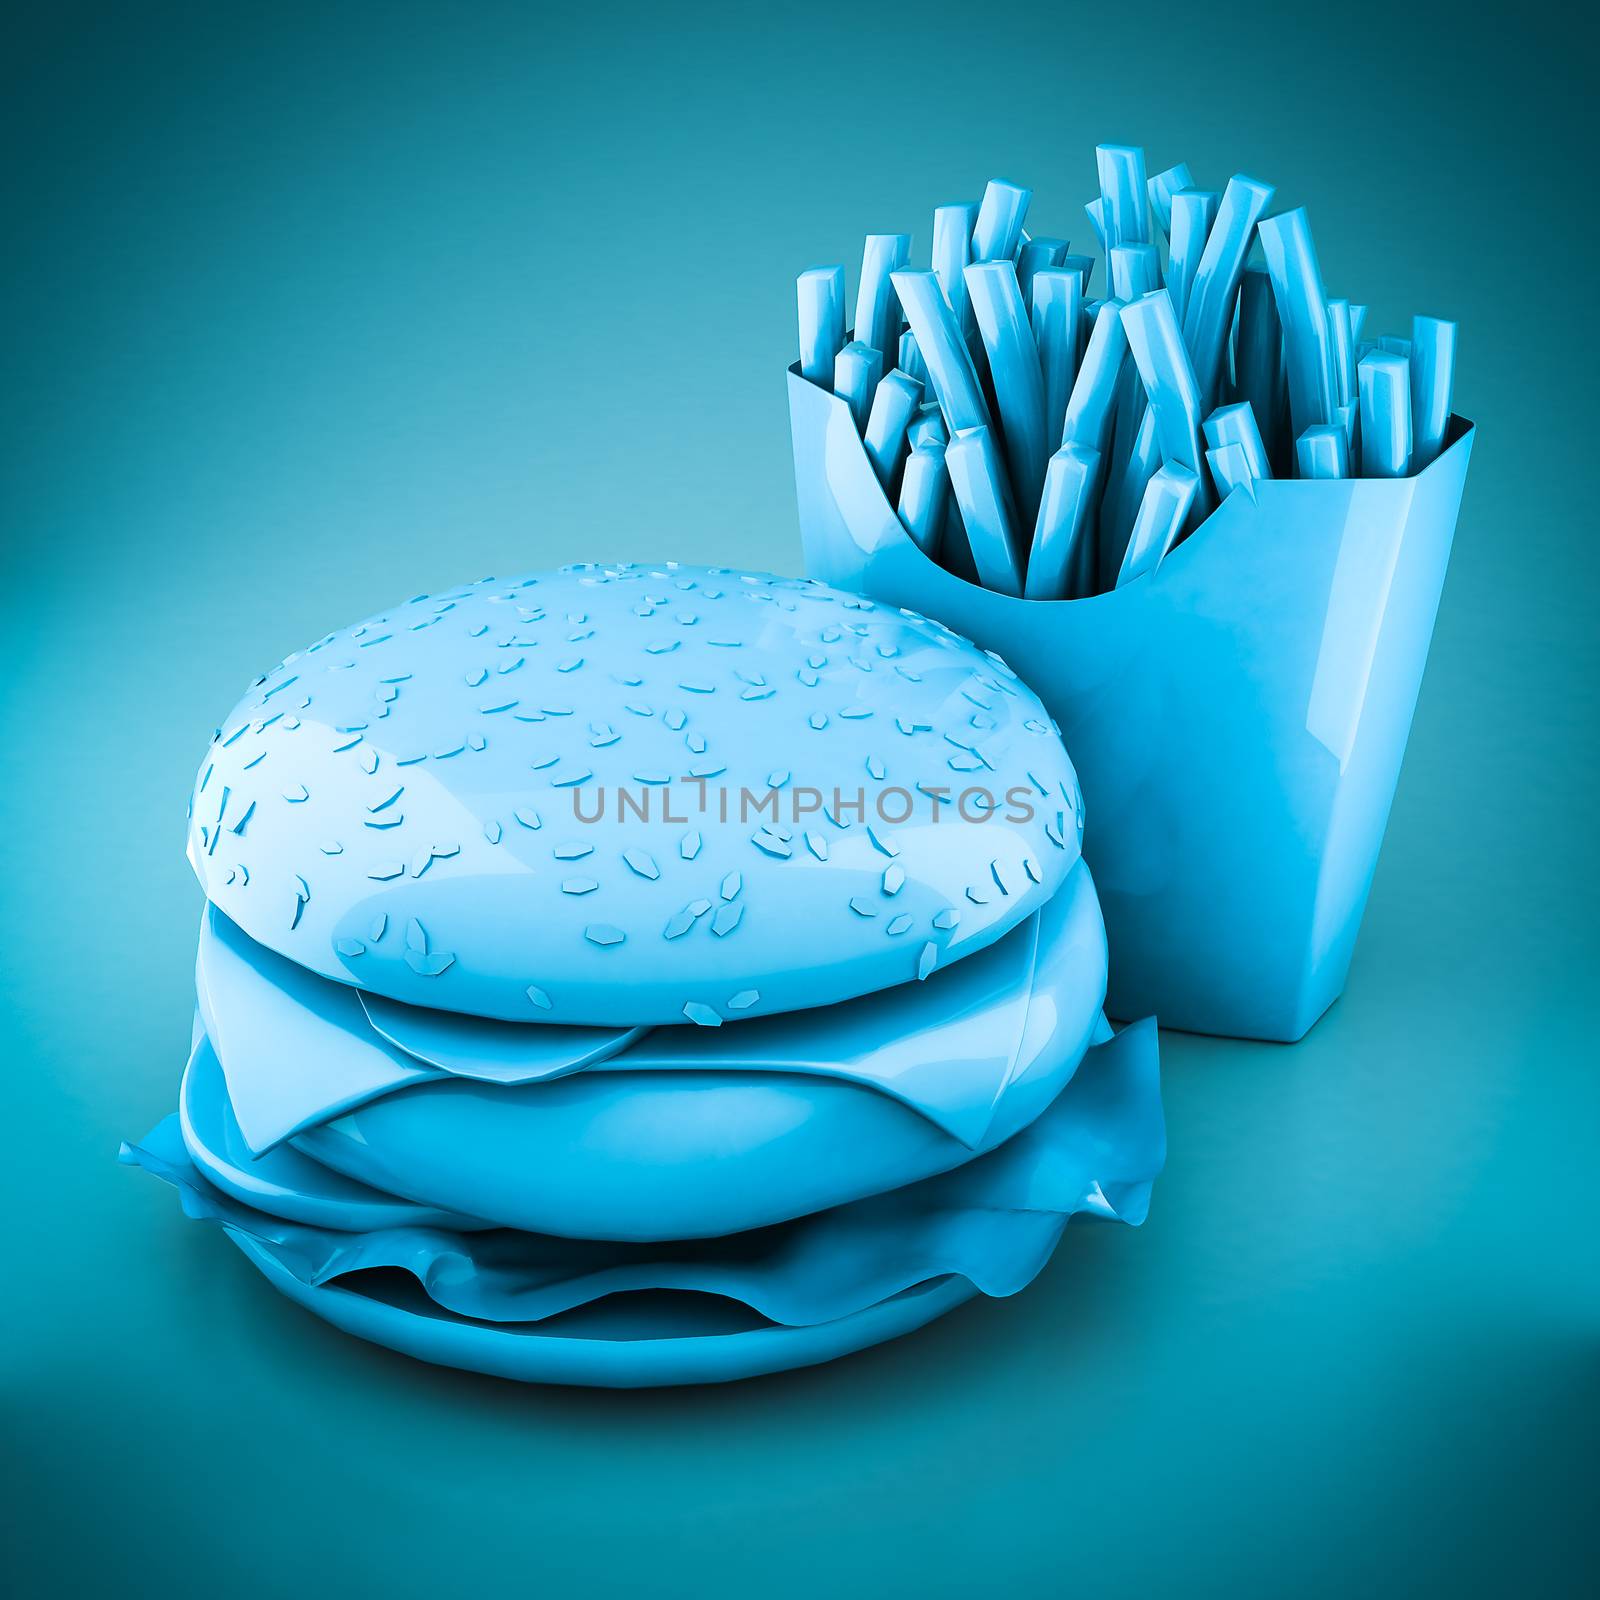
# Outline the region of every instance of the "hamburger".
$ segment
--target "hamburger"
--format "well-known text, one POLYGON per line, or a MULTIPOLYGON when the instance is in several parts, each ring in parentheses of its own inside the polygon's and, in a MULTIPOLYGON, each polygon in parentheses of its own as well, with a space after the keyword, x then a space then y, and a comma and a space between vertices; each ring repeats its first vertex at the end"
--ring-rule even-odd
POLYGON ((1001 661, 931 621, 800 579, 673 564, 579 566, 422 596, 317 641, 253 683, 206 751, 191 796, 187 849, 205 896, 196 966, 197 1016, 177 1110, 124 1157, 176 1185, 188 1214, 215 1222, 277 1289, 341 1328, 430 1361, 529 1380, 626 1385, 721 1380, 817 1362, 913 1329, 976 1293, 1015 1293, 1039 1271, 1074 1213, 1140 1222, 1164 1152, 1152 1023, 1112 1032, 1104 1018, 1105 934, 1081 846, 1083 807, 1069 757, 1040 702, 1001 661))

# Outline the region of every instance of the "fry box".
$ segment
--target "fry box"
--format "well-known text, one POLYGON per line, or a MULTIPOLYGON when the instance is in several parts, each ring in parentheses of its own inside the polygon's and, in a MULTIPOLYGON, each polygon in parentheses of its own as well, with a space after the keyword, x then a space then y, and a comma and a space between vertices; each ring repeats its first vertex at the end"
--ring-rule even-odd
POLYGON ((1404 753, 1455 529, 1475 427, 1453 416, 1441 455, 1407 479, 1269 480, 1236 492, 1150 574, 1108 594, 1067 601, 1027 601, 980 588, 943 569, 912 541, 880 487, 846 403, 789 369, 789 397, 799 516, 808 574, 935 619, 1002 656, 1039 695, 1056 720, 1079 773, 1087 811, 1084 850, 1098 888, 1110 940, 1109 1014, 1124 1019, 1155 1013, 1161 1024, 1189 1031, 1290 1042, 1302 1037, 1343 990, 1404 753))

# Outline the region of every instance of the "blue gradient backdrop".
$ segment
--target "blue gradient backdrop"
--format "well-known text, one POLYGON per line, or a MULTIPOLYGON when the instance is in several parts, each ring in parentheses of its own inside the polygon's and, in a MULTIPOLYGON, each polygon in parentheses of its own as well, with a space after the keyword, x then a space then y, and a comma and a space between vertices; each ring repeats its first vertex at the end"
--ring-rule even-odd
POLYGON ((1551 10, 1444 6, 842 6, 805 0, 783 12, 340 4, 12 8, 0 62, 5 238, 0 846, 6 1181, 2 1569, 27 1594, 275 1596, 303 1592, 736 1595, 1564 1592, 1592 1560, 1600 1277, 1595 1246, 1594 884, 1596 231, 1582 43, 1551 10), (1458 406, 1482 427, 1419 717, 1347 997, 1297 1050, 1170 1036, 1164 1041, 1172 1159, 1143 1232, 1077 1227, 1035 1288, 838 1367, 721 1391, 617 1395, 520 1389, 423 1368, 340 1337, 271 1295, 239 1256, 113 1155, 170 1107, 187 1038, 197 893, 181 855, 183 797, 209 731, 248 678, 290 649, 406 593, 601 553, 798 568, 783 385, 797 269, 855 255, 867 229, 928 231, 930 210, 1000 173, 1035 185, 1035 226, 1085 239, 1096 140, 1136 141, 1216 183, 1241 167, 1311 207, 1326 278, 1388 331, 1429 310, 1463 324, 1458 406))

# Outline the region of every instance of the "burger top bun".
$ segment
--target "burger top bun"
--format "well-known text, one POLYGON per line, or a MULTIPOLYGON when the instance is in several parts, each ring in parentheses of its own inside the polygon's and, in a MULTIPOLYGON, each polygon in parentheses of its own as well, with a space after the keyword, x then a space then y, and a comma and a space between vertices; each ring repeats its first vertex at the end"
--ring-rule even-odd
POLYGON ((189 855, 209 900, 256 941, 315 972, 403 1002, 512 1020, 617 1027, 731 1020, 831 1003, 907 982, 991 943, 1049 899, 1079 856, 1083 806, 1070 760, 1043 706, 1001 661, 931 621, 811 582, 729 570, 668 564, 575 567, 419 597, 323 639, 258 679, 232 713, 201 764, 190 808, 189 855))

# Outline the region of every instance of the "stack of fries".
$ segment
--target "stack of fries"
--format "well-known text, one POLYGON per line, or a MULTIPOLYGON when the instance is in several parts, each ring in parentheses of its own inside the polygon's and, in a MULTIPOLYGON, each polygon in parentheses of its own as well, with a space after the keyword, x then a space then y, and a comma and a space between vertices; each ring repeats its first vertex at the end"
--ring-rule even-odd
POLYGON ((847 401, 876 474, 912 539, 950 570, 1001 593, 1040 599, 1081 598, 1121 586, 1151 571, 1229 495, 1263 478, 1402 477, 1424 469, 1442 449, 1451 410, 1456 324, 1430 317, 1414 317, 1410 339, 1361 340, 1366 307, 1326 295, 1305 211, 1266 216, 1272 186, 1235 174, 1221 193, 1198 189, 1183 163, 1146 180, 1143 150, 1107 144, 1097 147, 1100 196, 1085 207, 1105 259, 1102 296, 1089 298, 1094 257, 1070 254, 1066 238, 1030 237, 1023 227, 1032 191, 996 179, 979 203, 935 208, 930 269, 912 267, 909 234, 867 237, 851 329, 847 334, 843 267, 813 268, 797 280, 801 374, 847 401))

